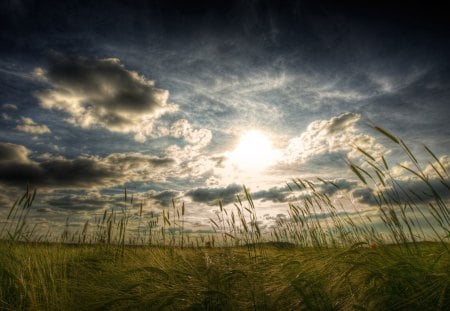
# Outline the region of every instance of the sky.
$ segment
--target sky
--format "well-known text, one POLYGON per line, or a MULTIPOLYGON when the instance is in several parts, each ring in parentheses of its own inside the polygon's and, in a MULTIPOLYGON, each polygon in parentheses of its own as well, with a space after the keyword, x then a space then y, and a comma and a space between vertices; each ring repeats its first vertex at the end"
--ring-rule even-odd
MULTIPOLYGON (((122 203, 125 189, 144 205, 145 212, 159 212, 174 202, 186 204, 187 224, 193 231, 207 229, 220 200, 227 206, 233 204, 245 185, 251 190, 263 224, 269 227, 273 220, 287 214, 288 203, 299 197, 288 185, 295 178, 310 179, 335 199, 373 211, 375 206, 371 193, 348 167, 348 162, 363 163, 364 155, 356 150, 358 146, 378 158, 385 156, 394 167, 407 163, 395 144, 372 128, 379 125, 402 138, 420 159, 425 159, 423 143, 433 150, 445 167, 450 167, 450 126, 450 33, 449 10, 437 1, 411 1, 406 4, 376 1, 239 1, 61 1, 5 0, 0 5, 0 214, 5 215, 14 201, 29 187, 39 189, 31 218, 47 226, 59 226, 69 217, 76 224, 122 203), (317 177, 340 185, 339 192, 319 182, 317 177)), ((414 179, 399 172, 399 178, 410 187, 420 188, 414 179)))

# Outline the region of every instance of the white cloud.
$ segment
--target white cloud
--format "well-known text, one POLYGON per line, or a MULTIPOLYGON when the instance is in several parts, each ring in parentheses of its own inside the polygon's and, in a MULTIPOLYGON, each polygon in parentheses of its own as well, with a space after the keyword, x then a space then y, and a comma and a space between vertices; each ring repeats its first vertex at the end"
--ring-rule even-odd
POLYGON ((348 156, 353 157, 357 155, 356 151, 356 146, 376 153, 382 150, 382 146, 376 143, 375 138, 360 131, 356 126, 361 117, 360 114, 347 112, 326 120, 319 120, 311 122, 305 131, 298 137, 290 139, 285 152, 285 156, 286 162, 290 163, 299 161, 304 162, 316 156, 326 154, 337 152, 342 152, 348 156))
POLYGON ((213 170, 215 166, 215 162, 205 155, 200 153, 198 149, 192 146, 188 145, 182 148, 176 145, 171 145, 164 151, 167 157, 175 159, 177 162, 177 166, 176 175, 179 177, 186 177, 197 178, 204 175, 213 170))
POLYGON ((214 168, 214 162, 207 155, 207 150, 203 149, 209 145, 212 138, 212 134, 210 130, 202 128, 196 129, 185 119, 179 119, 172 124, 169 128, 158 126, 155 131, 155 137, 170 136, 181 139, 187 144, 183 146, 176 145, 178 144, 171 145, 165 149, 165 155, 169 158, 173 159, 177 162, 177 166, 175 174, 179 177, 188 177, 197 178, 206 174, 214 168))
POLYGON ((200 149, 208 145, 212 138, 212 134, 210 130, 202 128, 203 129, 193 129, 191 124, 185 119, 181 119, 173 123, 169 131, 170 135, 177 138, 181 138, 190 144, 192 144, 194 149, 200 149))
POLYGON ((37 135, 49 133, 51 132, 49 128, 45 125, 40 125, 34 122, 31 118, 25 117, 21 117, 20 124, 16 126, 16 129, 20 131, 37 135))

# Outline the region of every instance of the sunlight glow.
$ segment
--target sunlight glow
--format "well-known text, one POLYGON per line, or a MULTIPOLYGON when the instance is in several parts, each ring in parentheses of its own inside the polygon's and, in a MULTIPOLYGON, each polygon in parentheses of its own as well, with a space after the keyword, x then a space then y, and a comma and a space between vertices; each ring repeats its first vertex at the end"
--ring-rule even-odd
POLYGON ((274 149, 270 140, 266 135, 256 130, 252 130, 243 134, 240 139, 239 145, 228 156, 233 165, 244 171, 250 171, 257 172, 261 171, 277 162, 281 156, 281 151, 274 149))

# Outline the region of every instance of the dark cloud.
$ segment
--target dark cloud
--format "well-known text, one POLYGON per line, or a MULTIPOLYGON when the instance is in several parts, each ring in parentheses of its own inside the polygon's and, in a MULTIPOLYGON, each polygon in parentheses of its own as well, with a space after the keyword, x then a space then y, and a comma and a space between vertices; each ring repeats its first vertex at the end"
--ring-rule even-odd
POLYGON ((149 160, 152 165, 157 166, 167 166, 172 164, 175 163, 175 160, 171 158, 153 158, 149 160))
POLYGON ((165 105, 161 100, 167 96, 167 91, 162 90, 155 88, 153 81, 147 80, 135 72, 126 70, 118 59, 88 59, 77 57, 69 57, 57 55, 50 59, 48 70, 45 76, 53 84, 59 88, 79 94, 84 94, 91 105, 98 106, 111 112, 127 112, 140 113, 151 112, 165 105))
POLYGON ((361 203, 367 204, 370 205, 378 205, 373 189, 369 188, 357 188, 359 189, 355 189, 352 193, 352 196, 356 199, 361 203))
MULTIPOLYGON (((394 205, 407 203, 416 204, 427 203, 435 201, 436 197, 433 191, 438 194, 441 199, 445 201, 450 200, 450 179, 445 180, 443 184, 439 179, 434 179, 429 181, 430 184, 433 190, 427 184, 422 181, 416 180, 409 180, 397 181, 397 184, 395 188, 389 187, 379 191, 369 188, 360 188, 353 191, 352 194, 358 201, 365 204, 378 206, 379 204, 380 196, 383 197, 394 205)), ((381 202, 384 206, 384 201, 381 202)))
MULTIPOLYGON (((308 193, 301 193, 303 189, 299 189, 295 184, 293 184, 280 187, 273 187, 267 190, 263 190, 252 193, 252 198, 255 200, 270 201, 275 203, 280 202, 287 202, 302 199, 308 196, 308 193)), ((353 189, 357 186, 357 182, 344 179, 340 178, 323 182, 322 181, 313 183, 317 192, 329 195, 330 196, 334 195, 337 191, 348 191, 353 189)))
POLYGON ((378 205, 379 197, 384 197, 389 202, 393 204, 402 204, 407 203, 416 204, 432 202, 436 200, 438 195, 446 203, 450 198, 450 179, 446 172, 450 170, 450 160, 448 156, 443 156, 439 159, 439 163, 434 162, 423 168, 423 174, 428 177, 426 182, 418 178, 405 169, 396 167, 395 170, 401 170, 403 174, 408 173, 409 175, 385 181, 387 186, 380 189, 376 189, 367 187, 355 189, 352 194, 359 202, 370 205, 378 205), (436 173, 435 169, 439 171, 440 176, 436 173))
POLYGON ((21 187, 25 187, 28 182, 32 186, 56 188, 103 188, 123 184, 126 182, 147 180, 155 177, 160 171, 165 169, 173 163, 173 159, 153 157, 139 153, 116 154, 112 154, 104 158, 92 156, 80 156, 74 159, 68 159, 61 157, 41 156, 38 161, 30 160, 29 155, 30 151, 23 146, 9 143, 0 143, 0 182, 7 185, 21 187))
POLYGON ((360 115, 354 113, 348 112, 341 114, 338 116, 334 117, 327 121, 327 123, 323 124, 323 128, 322 130, 326 131, 327 134, 334 134, 338 132, 341 132, 352 126, 360 119, 360 115))
POLYGON ((289 200, 289 197, 293 192, 286 186, 282 187, 274 187, 267 190, 263 190, 255 192, 251 194, 253 199, 256 200, 260 199, 260 200, 264 201, 281 202, 285 202, 289 200))
POLYGON ((93 158, 79 158, 72 160, 57 158, 48 159, 41 162, 35 162, 28 158, 29 151, 23 146, 1 143, 0 147, 3 151, 0 160, 0 181, 4 184, 21 187, 25 187, 28 182, 31 186, 58 187, 83 187, 104 186, 120 176, 117 172, 112 171, 109 167, 93 158), (10 157, 17 155, 17 160, 10 157))
POLYGON ((189 191, 185 193, 186 196, 191 197, 194 202, 206 203, 212 205, 218 204, 219 199, 225 205, 236 201, 236 195, 242 191, 242 186, 235 184, 231 184, 226 187, 218 188, 197 188, 189 191))
POLYGON ((50 207, 55 208, 67 210, 81 210, 92 211, 109 207, 113 206, 114 204, 119 205, 118 200, 115 200, 110 197, 101 197, 97 195, 78 195, 71 194, 62 196, 52 199, 47 200, 46 202, 50 207))
POLYGON ((319 187, 321 193, 324 193, 330 196, 334 195, 337 191, 344 190, 349 191, 356 188, 355 187, 359 184, 355 181, 348 180, 346 179, 340 178, 338 179, 330 180, 320 184, 319 187))
POLYGON ((97 126, 103 127, 114 132, 135 133, 137 140, 144 141, 146 136, 152 132, 152 121, 164 113, 175 108, 167 103, 168 91, 156 88, 154 81, 148 80, 134 71, 126 70, 119 60, 114 58, 102 59, 92 59, 59 55, 54 55, 50 59, 47 71, 42 73, 43 79, 47 79, 53 89, 36 92, 42 108, 61 110, 69 114, 71 124, 86 128, 97 126))
POLYGON ((175 163, 175 160, 172 158, 162 157, 162 158, 145 155, 141 153, 135 152, 131 152, 129 153, 117 153, 111 154, 106 157, 108 163, 120 168, 120 170, 125 171, 138 168, 143 164, 147 163, 147 165, 151 165, 153 167, 167 167, 175 163))
POLYGON ((172 204, 172 200, 174 200, 180 197, 181 193, 182 192, 171 190, 165 190, 167 191, 155 192, 151 192, 149 193, 149 197, 155 201, 160 205, 164 207, 170 206, 172 204))

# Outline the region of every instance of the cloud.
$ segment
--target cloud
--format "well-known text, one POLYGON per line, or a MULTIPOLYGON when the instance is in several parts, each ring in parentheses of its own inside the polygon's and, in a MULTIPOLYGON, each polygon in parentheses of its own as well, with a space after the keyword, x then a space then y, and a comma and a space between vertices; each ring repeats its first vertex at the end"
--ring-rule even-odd
MULTIPOLYGON (((300 189, 296 185, 286 186, 288 185, 280 187, 273 187, 266 190, 262 190, 252 193, 252 198, 255 200, 270 201, 276 203, 280 202, 280 203, 292 201, 305 198, 309 194, 300 189)), ((313 183, 317 192, 331 196, 340 191, 348 191, 353 189, 357 186, 357 182, 353 181, 350 181, 346 179, 340 178, 341 179, 327 180, 325 182, 313 183)))
POLYGON ((176 199, 180 197, 181 193, 182 192, 171 190, 166 190, 160 192, 152 191, 149 193, 149 197, 155 201, 155 202, 164 207, 170 206, 172 203, 172 199, 176 199))
POLYGON ((25 117, 21 117, 20 124, 16 126, 16 129, 20 131, 37 135, 49 133, 51 132, 49 128, 45 125, 40 125, 35 123, 31 118, 25 117))
POLYGON ((287 202, 290 198, 293 192, 286 186, 282 187, 274 187, 267 190, 262 190, 252 193, 251 193, 253 201, 254 200, 256 200, 261 199, 262 201, 283 202, 287 202))
POLYGON ((321 193, 324 193, 330 196, 334 195, 337 192, 341 190, 345 190, 349 191, 356 188, 358 184, 356 181, 353 181, 342 178, 338 178, 338 179, 331 180, 327 180, 326 183, 321 183, 319 187, 321 193))
POLYGON ((50 199, 45 202, 53 208, 57 208, 67 210, 83 210, 90 211, 107 208, 116 205, 120 204, 119 200, 111 197, 112 196, 101 196, 100 194, 96 193, 97 194, 79 195, 71 194, 50 199))
POLYGON ((197 178, 212 174, 215 166, 215 162, 208 157, 202 154, 195 148, 189 145, 182 148, 176 145, 172 145, 165 149, 166 156, 170 157, 175 159, 177 163, 176 173, 178 177, 187 178, 197 178))
MULTIPOLYGON (((212 205, 216 205, 220 199, 224 205, 237 201, 236 200, 236 196, 243 191, 242 186, 235 184, 231 184, 225 187, 207 188, 197 188, 186 192, 185 196, 191 197, 194 202, 205 203, 212 205)), ((274 187, 253 192, 250 189, 251 196, 253 200, 270 201, 274 203, 282 203, 302 199, 309 195, 303 190, 298 188, 294 185, 289 186, 285 184, 284 186, 274 187)), ((357 182, 344 179, 338 179, 330 180, 325 183, 322 182, 314 183, 317 191, 331 196, 340 191, 349 191, 353 189, 357 186, 357 182)))
POLYGON ((209 173, 214 169, 215 163, 202 149, 209 145, 212 138, 212 134, 210 130, 202 128, 198 129, 194 129, 190 123, 185 119, 176 120, 169 128, 159 128, 158 131, 160 136, 170 136, 184 140, 187 144, 183 146, 176 144, 168 146, 165 150, 166 157, 176 159, 178 166, 178 176, 197 178, 209 173))
MULTIPOLYGON (((105 186, 114 182, 120 175, 119 173, 111 170, 109 166, 99 162, 96 158, 81 157, 71 160, 60 158, 53 158, 40 162, 36 162, 28 158, 21 146, 9 144, 9 147, 14 149, 8 153, 19 153, 19 157, 24 161, 17 161, 1 158, 0 161, 0 182, 7 185, 23 187, 29 182, 32 186, 61 188, 68 187, 84 187, 105 186)), ((0 144, 1 148, 5 148, 4 144, 0 144)))
POLYGON ((160 173, 165 171, 175 164, 174 158, 164 158, 156 157, 136 152, 132 152, 130 153, 113 153, 104 158, 99 158, 98 161, 113 167, 112 170, 119 172, 127 178, 127 181, 141 181, 149 179, 156 180, 165 178, 160 175, 160 173))
MULTIPOLYGON (((360 188, 353 191, 351 195, 361 203, 378 206, 377 198, 381 195, 394 205, 406 203, 416 204, 432 202, 436 200, 436 198, 429 186, 424 182, 417 180, 405 180, 397 183, 396 188, 389 187, 379 190, 368 188, 360 188), (401 191, 399 187, 400 187, 406 191, 401 191)), ((434 179, 429 181, 430 184, 439 197, 445 201, 450 200, 450 179, 448 178, 444 181, 446 185, 444 185, 440 180, 434 179)))
POLYGON ((0 143, 0 163, 5 164, 15 164, 13 163, 21 164, 25 164, 30 162, 29 158, 28 157, 31 152, 30 150, 23 146, 10 143, 0 143))
POLYGON ((375 138, 369 135, 362 133, 355 125, 362 119, 360 114, 350 112, 346 112, 327 120, 317 120, 310 123, 305 131, 298 137, 290 139, 285 152, 285 157, 288 163, 297 162, 297 161, 304 162, 326 154, 333 155, 340 154, 352 157, 358 153, 353 152, 357 146, 365 149, 371 152, 379 152, 381 145, 377 144, 375 138))
POLYGON ((47 81, 46 75, 46 71, 42 68, 40 67, 36 67, 32 72, 31 74, 34 79, 42 81, 47 81))
POLYGON ((127 70, 117 58, 93 59, 55 55, 50 60, 48 70, 40 73, 53 88, 35 93, 42 107, 46 109, 62 110, 70 116, 66 121, 83 128, 101 127, 113 132, 126 133, 134 133, 136 141, 143 142, 152 131, 153 121, 165 113, 175 111, 177 107, 166 102, 169 95, 168 91, 156 88, 154 81, 147 79, 136 72, 127 70))
POLYGON ((197 188, 189 191, 185 193, 186 196, 191 197, 194 202, 205 203, 210 204, 208 205, 213 205, 217 204, 220 199, 224 205, 234 202, 236 199, 236 195, 242 191, 242 186, 236 184, 232 184, 225 187, 213 188, 197 188))
POLYGON ((376 200, 376 196, 372 188, 359 188, 355 189, 352 193, 353 198, 357 199, 359 201, 358 202, 370 205, 378 205, 377 201, 376 200))
MULTIPOLYGON (((442 200, 446 201, 450 199, 450 178, 441 168, 437 162, 433 162, 423 169, 423 173, 428 177, 427 183, 415 176, 410 174, 404 175, 408 173, 405 169, 397 167, 390 168, 399 175, 395 179, 395 187, 391 186, 389 182, 387 186, 383 188, 377 189, 367 187, 355 189, 351 195, 361 203, 372 205, 378 205, 377 199, 381 196, 387 198, 388 201, 397 204, 407 203, 416 204, 432 202, 436 200, 436 193, 442 200), (441 175, 440 177, 431 165, 437 169, 441 175), (402 170, 404 174, 400 174, 402 170)), ((450 160, 448 156, 444 156, 438 159, 447 172, 450 170, 450 160)))
POLYGON ((190 144, 194 145, 196 149, 202 148, 208 145, 212 138, 212 134, 210 130, 202 128, 203 129, 193 129, 191 124, 185 119, 180 119, 172 124, 169 134, 174 137, 183 139, 190 144))
POLYGON ((348 151, 340 150, 338 151, 333 151, 316 154, 312 155, 308 157, 303 160, 302 167, 306 168, 308 172, 321 173, 329 174, 331 169, 339 169, 344 168, 348 166, 346 162, 348 151))
POLYGON ((18 108, 17 105, 8 103, 7 104, 3 104, 2 107, 2 109, 15 110, 19 109, 18 108))
POLYGON ((170 158, 160 158, 140 153, 115 153, 106 157, 90 156, 80 156, 74 159, 67 159, 63 157, 56 157, 46 154, 40 156, 37 161, 30 159, 30 150, 23 146, 9 143, 0 143, 0 183, 23 188, 28 182, 33 186, 52 188, 105 188, 135 181, 161 180, 165 178, 165 171, 175 162, 170 158))

